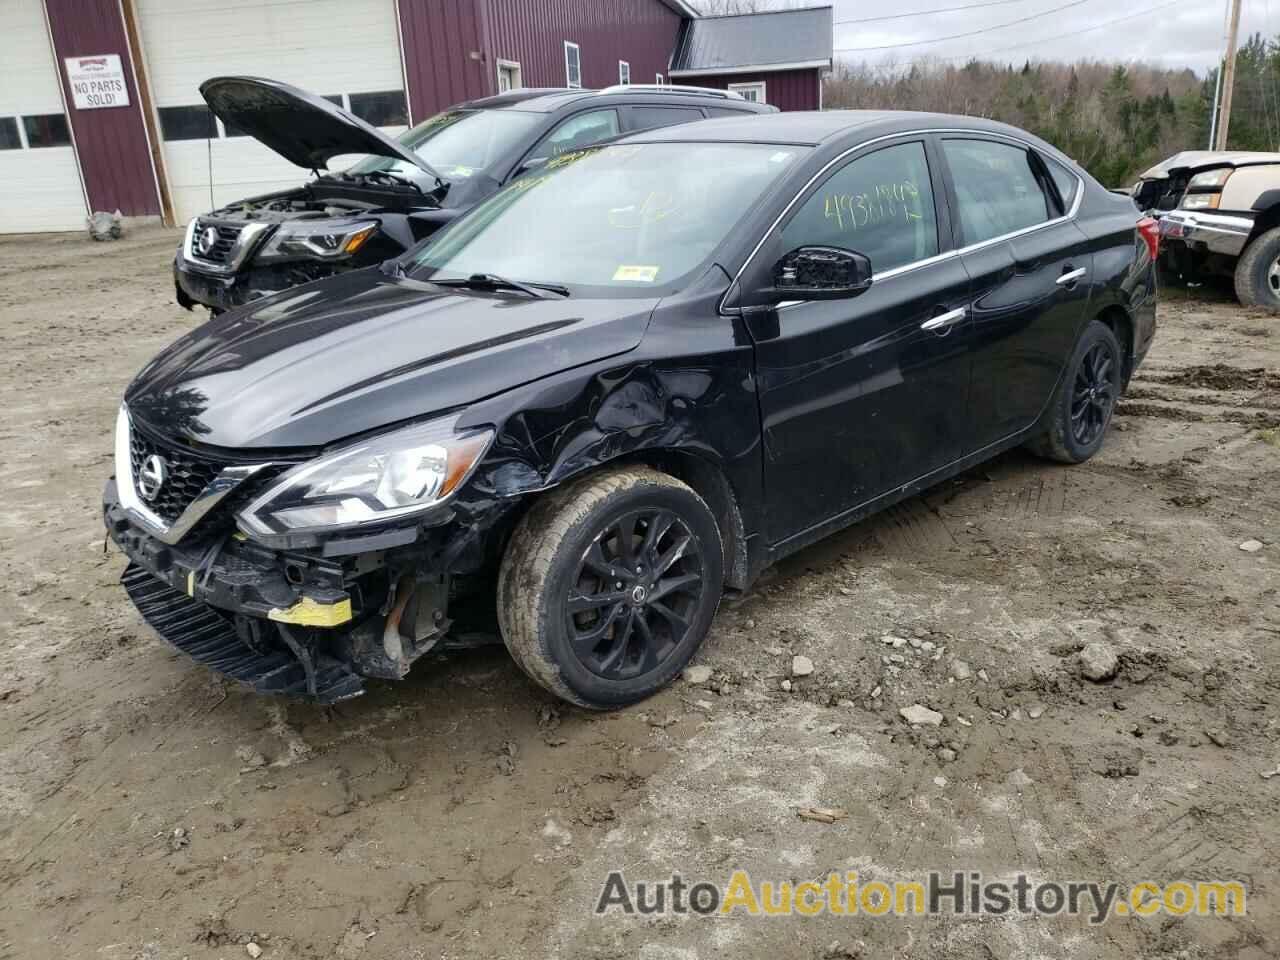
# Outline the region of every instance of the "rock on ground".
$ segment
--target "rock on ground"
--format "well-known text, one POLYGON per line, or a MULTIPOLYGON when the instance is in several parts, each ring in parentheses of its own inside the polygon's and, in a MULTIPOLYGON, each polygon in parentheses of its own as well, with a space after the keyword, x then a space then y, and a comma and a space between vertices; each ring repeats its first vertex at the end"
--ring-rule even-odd
POLYGON ((1104 682, 1113 678, 1117 672, 1119 663, 1117 654, 1110 645, 1099 641, 1088 643, 1079 653, 1080 672, 1085 678, 1095 682, 1104 682))

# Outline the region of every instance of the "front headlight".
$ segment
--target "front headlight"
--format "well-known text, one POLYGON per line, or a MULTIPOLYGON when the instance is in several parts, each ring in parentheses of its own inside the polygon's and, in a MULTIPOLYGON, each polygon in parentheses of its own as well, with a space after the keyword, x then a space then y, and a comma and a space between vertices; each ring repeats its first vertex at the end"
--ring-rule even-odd
POLYGON ((314 219, 286 221, 280 224, 255 258, 259 262, 281 261, 303 259, 337 260, 352 255, 362 247, 376 231, 378 226, 377 222, 354 222, 349 220, 314 219))
POLYGON ((291 469, 236 516, 240 527, 248 536, 261 538, 329 531, 401 518, 441 504, 465 482, 493 439, 493 430, 456 432, 457 417, 417 425, 365 440, 291 469))
POLYGON ((1219 205, 1221 195, 1217 193, 1202 193, 1198 194, 1187 194, 1183 199, 1180 205, 1183 210, 1217 209, 1219 205))
POLYGON ((1222 188, 1235 170, 1231 168, 1221 168, 1200 173, 1191 177, 1188 183, 1188 189, 1207 188, 1222 188))

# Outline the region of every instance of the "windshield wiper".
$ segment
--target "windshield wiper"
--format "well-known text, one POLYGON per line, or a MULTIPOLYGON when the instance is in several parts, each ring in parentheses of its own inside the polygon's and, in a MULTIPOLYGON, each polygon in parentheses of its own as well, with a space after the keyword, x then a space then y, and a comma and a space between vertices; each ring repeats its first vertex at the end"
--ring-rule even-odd
POLYGON ((561 285, 535 282, 523 282, 505 278, 489 273, 476 273, 464 278, 431 279, 426 281, 440 286, 482 290, 512 290, 520 292, 537 299, 546 299, 549 292, 563 298, 570 296, 570 291, 561 285))

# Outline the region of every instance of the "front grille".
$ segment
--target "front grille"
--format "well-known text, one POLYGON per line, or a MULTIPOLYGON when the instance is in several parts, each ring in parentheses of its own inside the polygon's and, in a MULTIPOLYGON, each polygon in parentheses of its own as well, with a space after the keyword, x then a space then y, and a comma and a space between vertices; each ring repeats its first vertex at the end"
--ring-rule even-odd
POLYGON ((216 264, 226 264, 230 261, 234 247, 241 231, 241 226, 227 225, 198 220, 191 236, 191 247, 188 254, 192 257, 216 264), (216 231, 217 239, 208 250, 201 250, 202 238, 209 227, 216 231))
POLYGON ((158 443, 143 435, 136 428, 130 431, 130 456, 135 488, 144 504, 165 522, 171 524, 178 519, 190 504, 222 470, 226 464, 206 457, 199 457, 175 447, 158 443), (153 499, 148 500, 142 492, 138 479, 143 466, 151 456, 158 456, 165 462, 167 477, 153 499))

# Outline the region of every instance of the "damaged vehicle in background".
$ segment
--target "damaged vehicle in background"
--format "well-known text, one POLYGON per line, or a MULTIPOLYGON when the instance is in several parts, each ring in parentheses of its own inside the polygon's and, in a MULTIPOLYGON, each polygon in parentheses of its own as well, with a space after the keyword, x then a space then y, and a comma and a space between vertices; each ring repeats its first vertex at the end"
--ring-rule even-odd
POLYGON ((521 174, 559 155, 633 131, 718 116, 771 112, 777 108, 748 101, 735 93, 695 87, 627 85, 598 91, 577 89, 523 89, 453 106, 393 138, 326 99, 277 81, 244 77, 220 77, 207 80, 199 89, 210 109, 228 128, 253 137, 292 163, 318 174, 301 187, 238 201, 191 220, 174 261, 177 301, 186 308, 202 304, 215 313, 300 284, 397 256, 521 174), (363 156, 343 171, 321 173, 335 157, 363 156))
POLYGON ((114 479, 104 489, 104 524, 129 561, 122 582, 141 615, 176 648, 255 689, 335 701, 361 693, 366 677, 399 679, 427 652, 480 639, 485 616, 525 673, 556 696, 592 708, 620 707, 652 694, 681 672, 706 636, 724 591, 745 591, 765 567, 815 541, 1021 443, 1051 460, 1079 464, 1101 448, 1116 401, 1151 344, 1155 327, 1155 225, 1049 145, 1012 127, 967 117, 853 111, 716 119, 650 131, 559 157, 516 181, 401 258, 285 292, 211 320, 160 352, 127 387, 117 418, 114 479))
POLYGON ((1132 191, 1137 206, 1159 220, 1162 237, 1162 268, 1192 283, 1212 274, 1233 277, 1235 293, 1241 304, 1280 311, 1280 153, 1192 151, 1178 154, 1145 172, 1132 191))

